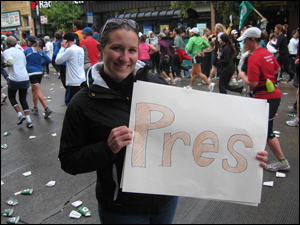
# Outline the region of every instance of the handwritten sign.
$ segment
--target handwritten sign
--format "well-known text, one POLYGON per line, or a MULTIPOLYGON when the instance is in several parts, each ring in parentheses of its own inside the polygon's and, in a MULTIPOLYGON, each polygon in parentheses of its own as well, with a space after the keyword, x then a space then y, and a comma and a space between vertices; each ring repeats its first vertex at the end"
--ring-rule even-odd
POLYGON ((259 167, 259 161, 255 159, 257 152, 265 149, 268 121, 268 105, 267 101, 195 90, 191 90, 139 81, 134 86, 129 128, 134 129, 134 137, 131 145, 127 146, 121 187, 124 192, 145 193, 181 196, 227 201, 244 204, 256 205, 260 204, 261 194, 263 169, 259 167))

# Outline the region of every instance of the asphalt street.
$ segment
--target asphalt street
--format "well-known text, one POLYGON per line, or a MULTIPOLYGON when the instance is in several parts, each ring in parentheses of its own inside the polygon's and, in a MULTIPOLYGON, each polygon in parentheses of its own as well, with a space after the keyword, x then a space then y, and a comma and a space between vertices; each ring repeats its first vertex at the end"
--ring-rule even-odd
MULTIPOLYGON (((97 210, 97 202, 95 196, 95 187, 96 173, 90 173, 73 176, 62 171, 58 159, 59 143, 64 115, 67 107, 64 103, 64 96, 65 90, 51 66, 50 80, 43 78, 41 88, 44 95, 47 99, 47 103, 53 112, 50 119, 44 119, 42 113, 42 107, 39 102, 40 115, 30 115, 33 122, 33 129, 28 129, 25 122, 20 125, 16 125, 17 115, 8 100, 1 108, 1 145, 5 143, 8 147, 1 150, 1 179, 4 183, 1 187, 1 211, 13 207, 14 211, 11 216, 20 216, 19 224, 95 224, 100 223, 97 210), (85 207, 89 207, 92 216, 75 219, 69 217, 70 211, 79 209, 70 204, 80 199, 85 207), (15 195, 13 194, 27 188, 33 188, 33 193, 29 195, 15 195), (7 205, 6 201, 11 198, 16 198, 19 203, 14 206, 7 205), (50 181, 56 181, 55 185, 51 187, 45 185, 50 181), (26 177, 22 174, 31 170, 31 175, 26 177), (10 132, 10 136, 4 136, 4 132, 10 132), (29 136, 36 136, 31 140, 29 136)), ((274 130, 279 131, 279 139, 285 156, 290 162, 291 170, 286 172, 286 178, 279 178, 275 176, 275 172, 264 171, 263 181, 274 181, 274 187, 263 186, 261 202, 258 207, 194 198, 180 197, 175 217, 173 223, 178 224, 192 223, 197 224, 219 224, 223 223, 230 224, 299 224, 299 127, 288 127, 285 122, 291 119, 288 115, 287 106, 292 105, 296 99, 296 89, 290 84, 280 82, 279 86, 283 94, 282 99, 274 125, 274 130)), ((202 83, 200 78, 197 78, 193 89, 208 91, 208 86, 202 83)), ((184 78, 174 86, 181 88, 189 84, 190 78, 184 78)), ((30 108, 33 107, 31 92, 29 88, 27 99, 30 108)), ((266 149, 269 153, 269 161, 276 159, 267 147, 266 149)), ((1 83, 5 88, 3 93, 7 93, 6 83, 1 76, 1 83)), ((1 224, 5 224, 8 217, 1 216, 1 224)), ((218 84, 213 91, 219 93, 218 84)), ((228 94, 235 95, 239 94, 228 91, 228 94)))

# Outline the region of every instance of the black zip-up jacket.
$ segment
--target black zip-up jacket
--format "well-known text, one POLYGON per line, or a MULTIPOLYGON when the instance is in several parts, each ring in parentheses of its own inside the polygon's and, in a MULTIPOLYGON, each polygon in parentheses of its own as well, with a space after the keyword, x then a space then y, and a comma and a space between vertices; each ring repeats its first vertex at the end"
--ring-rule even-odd
POLYGON ((288 44, 287 37, 282 33, 280 33, 277 38, 276 46, 275 44, 272 44, 273 47, 277 49, 279 48, 279 54, 282 55, 289 54, 287 46, 288 44))
POLYGON ((233 59, 232 56, 231 49, 228 43, 227 43, 222 47, 222 51, 219 62, 220 68, 220 70, 222 70, 226 68, 227 69, 234 69, 233 59))
MULTIPOLYGON (((74 96, 67 109, 64 120, 63 125, 60 143, 59 158, 61 163, 61 167, 64 171, 73 175, 95 171, 97 172, 96 195, 98 201, 102 209, 108 212, 122 214, 158 214, 160 208, 166 204, 173 196, 154 195, 148 194, 125 193, 119 188, 121 179, 126 146, 116 155, 112 153, 107 143, 108 136, 113 128, 125 125, 129 126, 129 121, 131 102, 131 94, 125 94, 121 91, 110 89, 105 81, 100 74, 103 64, 101 62, 94 65, 89 71, 87 81, 81 85, 81 90, 74 96)), ((139 60, 133 73, 131 81, 140 80, 164 84, 167 84, 164 79, 153 73, 148 73, 148 68, 143 66, 139 60)))

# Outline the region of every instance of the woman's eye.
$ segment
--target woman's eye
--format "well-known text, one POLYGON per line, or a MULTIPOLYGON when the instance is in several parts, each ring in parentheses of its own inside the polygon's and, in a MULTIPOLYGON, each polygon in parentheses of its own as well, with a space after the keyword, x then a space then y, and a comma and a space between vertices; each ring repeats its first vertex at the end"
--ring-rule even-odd
POLYGON ((113 50, 121 50, 121 48, 119 47, 114 47, 113 50))

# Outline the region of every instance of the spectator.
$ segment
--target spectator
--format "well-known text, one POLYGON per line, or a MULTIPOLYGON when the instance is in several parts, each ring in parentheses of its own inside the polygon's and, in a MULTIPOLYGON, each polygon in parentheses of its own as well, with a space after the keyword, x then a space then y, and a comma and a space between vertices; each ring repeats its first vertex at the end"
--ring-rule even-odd
POLYGON ((84 51, 84 64, 85 74, 87 74, 89 68, 95 64, 99 62, 100 62, 99 57, 99 52, 97 48, 98 41, 94 40, 92 37, 92 30, 90 27, 86 27, 82 30, 81 34, 82 33, 84 40, 81 42, 80 47, 82 47, 84 51))
POLYGON ((73 99, 67 109, 63 124, 59 154, 62 169, 73 175, 88 172, 97 171, 96 197, 98 201, 100 224, 113 223, 113 224, 151 222, 171 224, 175 214, 178 197, 149 194, 129 193, 123 192, 120 185, 126 147, 132 141, 132 131, 128 127, 130 108, 134 80, 139 78, 143 80, 163 84, 167 83, 156 74, 150 73, 138 63, 138 25, 132 21, 125 20, 118 18, 111 18, 105 24, 102 30, 99 49, 103 62, 93 66, 87 82, 73 99), (116 44, 125 51, 115 51, 109 47, 116 44), (91 88, 93 93, 98 97, 90 96, 91 88), (92 118, 90 113, 94 114, 92 118))
POLYGON ((9 73, 9 77, 7 78, 8 84, 8 97, 12 106, 15 110, 17 114, 18 118, 17 125, 21 125, 26 118, 27 121, 27 127, 32 129, 33 125, 30 117, 28 104, 26 99, 27 97, 27 91, 29 87, 29 77, 27 72, 25 68, 26 66, 26 60, 25 56, 22 51, 15 47, 17 41, 15 37, 11 36, 6 39, 8 49, 4 53, 4 58, 7 63, 3 65, 8 67, 9 73), (19 93, 19 100, 25 115, 25 117, 22 113, 18 104, 16 100, 16 96, 17 90, 19 93))
POLYGON ((86 81, 85 73, 84 68, 84 50, 78 46, 74 42, 75 38, 75 34, 71 32, 67 32, 62 39, 64 39, 61 43, 61 47, 57 55, 56 60, 57 65, 66 61, 66 85, 65 100, 65 104, 68 106, 71 100, 76 93, 80 90, 80 86, 82 82, 86 81))
POLYGON ((93 32, 92 37, 94 39, 98 42, 99 36, 98 30, 99 32, 99 30, 97 26, 95 25, 94 25, 91 27, 93 32))
POLYGON ((235 69, 231 80, 232 80, 234 86, 238 86, 238 83, 235 77, 235 70, 238 74, 238 69, 237 69, 239 62, 238 56, 240 53, 240 45, 238 41, 237 42, 238 33, 235 29, 231 31, 231 39, 230 39, 232 42, 236 51, 235 57, 233 59, 234 69, 235 69))
POLYGON ((203 32, 203 36, 202 36, 206 42, 208 42, 210 45, 208 48, 203 49, 204 55, 204 56, 203 71, 202 69, 204 76, 205 74, 207 78, 209 77, 211 66, 212 49, 212 47, 210 43, 209 40, 209 35, 210 37, 211 33, 210 29, 206 28, 205 28, 203 32))

